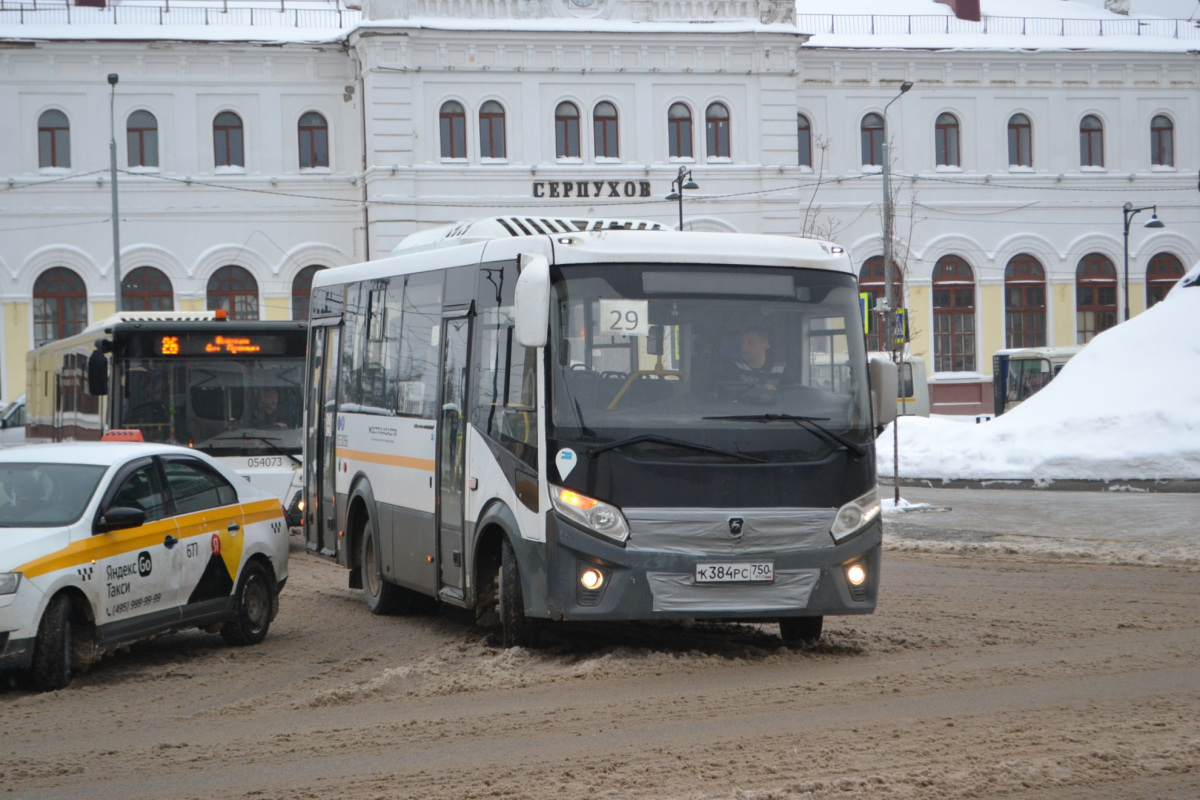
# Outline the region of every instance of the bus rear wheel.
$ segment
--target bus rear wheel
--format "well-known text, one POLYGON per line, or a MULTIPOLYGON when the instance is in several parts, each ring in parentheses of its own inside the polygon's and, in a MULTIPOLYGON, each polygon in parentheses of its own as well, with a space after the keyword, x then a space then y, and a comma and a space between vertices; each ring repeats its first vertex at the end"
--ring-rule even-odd
POLYGON ((499 573, 499 609, 502 627, 503 646, 507 648, 516 647, 534 648, 540 644, 541 621, 525 615, 519 568, 513 548, 508 538, 503 537, 501 549, 501 563, 499 573))
POLYGON ((367 517, 360 533, 361 546, 360 561, 361 580, 364 598, 370 611, 377 615, 411 614, 415 603, 415 594, 409 590, 388 582, 383 578, 381 562, 378 551, 378 542, 374 528, 373 520, 367 517))
POLYGON ((811 644, 818 641, 822 633, 823 621, 823 616, 811 616, 807 617, 789 617, 781 618, 779 622, 781 638, 786 645, 811 644))

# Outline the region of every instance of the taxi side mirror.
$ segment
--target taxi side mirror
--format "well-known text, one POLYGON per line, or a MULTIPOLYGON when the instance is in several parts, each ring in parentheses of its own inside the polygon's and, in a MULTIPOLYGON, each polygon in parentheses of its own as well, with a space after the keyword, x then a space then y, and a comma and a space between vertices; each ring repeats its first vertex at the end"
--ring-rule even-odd
POLYGON ((120 506, 107 509, 94 525, 94 533, 105 533, 116 530, 138 527, 145 523, 146 514, 144 510, 131 507, 120 506))

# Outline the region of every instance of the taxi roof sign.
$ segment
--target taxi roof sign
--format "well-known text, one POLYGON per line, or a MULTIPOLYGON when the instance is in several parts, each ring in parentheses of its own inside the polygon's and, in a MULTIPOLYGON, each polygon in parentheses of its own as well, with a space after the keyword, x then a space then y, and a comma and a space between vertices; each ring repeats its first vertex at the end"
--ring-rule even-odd
POLYGON ((144 438, 141 430, 135 429, 114 429, 106 432, 101 436, 101 441, 144 442, 144 438))

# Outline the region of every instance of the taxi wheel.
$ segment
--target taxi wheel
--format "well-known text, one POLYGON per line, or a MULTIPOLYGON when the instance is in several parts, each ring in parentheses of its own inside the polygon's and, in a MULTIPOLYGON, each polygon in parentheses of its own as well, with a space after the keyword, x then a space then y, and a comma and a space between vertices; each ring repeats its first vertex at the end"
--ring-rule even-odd
POLYGON ((35 641, 32 668, 32 677, 35 688, 41 691, 51 691, 66 688, 70 683, 74 674, 72 610, 69 598, 60 593, 51 600, 41 620, 35 641))
POLYGON ((535 648, 540 644, 542 620, 526 617, 518 563, 511 543, 506 536, 502 541, 501 554, 501 564, 499 572, 499 608, 502 626, 503 647, 515 647, 535 648))
POLYGON ((365 522, 360 535, 361 541, 360 566, 364 598, 370 611, 377 615, 411 614, 416 606, 417 595, 412 591, 388 582, 383 578, 381 562, 378 553, 373 521, 368 518, 365 522))
POLYGON ((781 618, 779 622, 781 637, 785 644, 791 645, 796 644, 812 644, 819 640, 822 631, 823 621, 823 616, 810 616, 808 617, 791 617, 781 618))
POLYGON ((257 561, 250 561, 244 567, 235 592, 233 614, 220 630, 223 641, 232 646, 256 645, 266 637, 273 616, 277 598, 274 581, 265 567, 257 561))

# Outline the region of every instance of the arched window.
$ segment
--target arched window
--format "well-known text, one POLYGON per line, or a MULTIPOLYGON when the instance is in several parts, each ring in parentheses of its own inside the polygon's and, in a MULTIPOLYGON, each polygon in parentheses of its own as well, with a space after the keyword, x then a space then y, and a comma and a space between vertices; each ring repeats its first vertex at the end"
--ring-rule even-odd
POLYGON ((1023 114, 1014 114, 1008 122, 1008 139, 1009 161, 1010 166, 1021 167, 1032 167, 1032 127, 1029 118, 1023 114))
POLYGON ((935 125, 935 137, 936 165, 941 166, 961 167, 960 150, 960 133, 958 119, 951 113, 942 113, 937 118, 935 125))
POLYGON ((707 157, 712 158, 730 158, 731 153, 730 138, 730 115, 727 107, 721 103, 713 103, 708 106, 705 116, 707 147, 707 157))
POLYGON ((213 125, 215 166, 219 167, 226 166, 244 167, 245 163, 244 152, 244 132, 241 118, 235 113, 227 111, 217 115, 213 125))
POLYGON ((618 115, 615 106, 609 102, 602 102, 597 104, 593 111, 594 133, 594 150, 596 158, 619 158, 618 115))
POLYGON ((439 122, 441 146, 441 158, 446 159, 466 159, 466 144, 465 140, 466 120, 464 108, 461 104, 455 101, 447 101, 441 107, 439 114, 439 122))
POLYGON ((324 267, 316 265, 305 266, 297 275, 292 282, 292 320, 307 320, 309 316, 311 289, 314 275, 324 267))
POLYGON ((131 113, 127 120, 127 143, 128 163, 130 167, 159 167, 157 120, 151 112, 144 110, 139 110, 131 113))
POLYGON ((872 113, 865 116, 861 123, 862 166, 882 166, 883 160, 882 149, 885 133, 885 127, 883 117, 878 114, 872 113))
POLYGON ((967 372, 976 370, 975 317, 975 288, 973 270, 967 262, 958 256, 950 255, 937 260, 933 273, 934 357, 936 372, 967 372))
POLYGON ((803 166, 812 167, 813 163, 812 158, 812 127, 808 118, 802 114, 797 114, 797 123, 798 165, 803 166))
POLYGON ((33 295, 34 333, 34 346, 40 346, 48 342, 72 336, 82 331, 87 323, 87 297, 85 284, 80 276, 72 270, 64 267, 54 267, 43 272, 35 281, 33 295))
POLYGON ((308 112, 301 116, 298 125, 299 149, 299 168, 329 168, 328 125, 325 118, 318 112, 308 112))
POLYGON ((580 158, 580 114, 578 109, 572 102, 563 102, 558 104, 555 111, 556 158, 580 158))
POLYGON ((505 113, 503 108, 497 101, 487 101, 481 107, 479 116, 480 128, 480 154, 482 158, 502 159, 506 157, 505 130, 505 113))
POLYGON ((207 286, 207 310, 224 310, 231 320, 259 320, 259 304, 257 283, 253 276, 244 268, 234 265, 228 265, 218 269, 209 280, 207 286))
POLYGON ((690 108, 685 103, 675 103, 670 106, 668 116, 669 156, 675 158, 693 158, 692 125, 692 117, 690 108))
POLYGON ((121 283, 122 311, 169 311, 174 310, 172 285, 168 277, 161 271, 152 267, 140 267, 130 271, 124 276, 121 283))
MULTIPOLYGON (((873 256, 865 261, 860 271, 859 288, 861 292, 869 292, 874 296, 876 307, 880 307, 886 295, 886 279, 885 262, 883 256, 873 256)), ((883 326, 877 317, 874 327, 874 332, 866 336, 867 348, 871 351, 882 351, 888 349, 884 339, 883 326)), ((896 267, 893 284, 894 304, 898 307, 903 307, 903 276, 900 270, 896 267)))
POLYGON ((1084 167, 1104 167, 1103 125, 1095 115, 1087 115, 1080 121, 1080 164, 1084 167))
POLYGON ((1151 164, 1157 166, 1174 166, 1173 122, 1164 115, 1156 115, 1151 121, 1151 164))
POLYGON ((1005 272, 1006 348, 1041 347, 1046 346, 1046 282, 1044 269, 1037 259, 1027 254, 1020 254, 1009 260, 1005 272))
POLYGON ((1077 266, 1076 287, 1077 344, 1087 344, 1097 334, 1117 324, 1117 277, 1114 265, 1105 255, 1092 253, 1083 257, 1077 266))
POLYGON ((38 129, 39 167, 44 168, 50 167, 69 168, 71 163, 70 152, 69 121, 62 111, 52 109, 46 111, 39 116, 38 129))
POLYGON ((1164 299, 1166 295, 1185 273, 1183 265, 1179 258, 1169 253, 1159 253, 1151 258, 1148 264, 1146 278, 1147 308, 1151 307, 1164 299))

